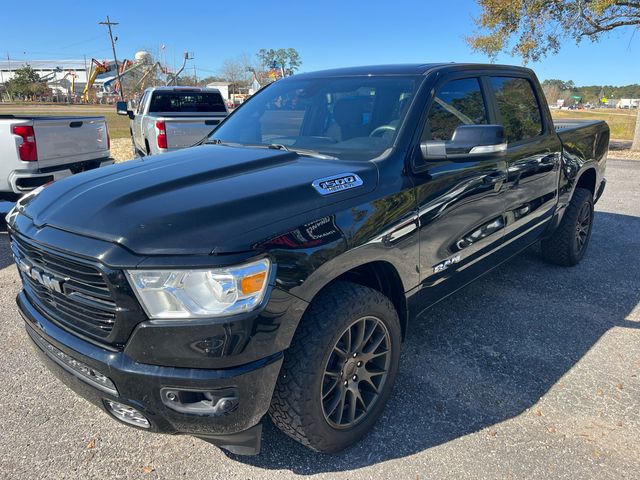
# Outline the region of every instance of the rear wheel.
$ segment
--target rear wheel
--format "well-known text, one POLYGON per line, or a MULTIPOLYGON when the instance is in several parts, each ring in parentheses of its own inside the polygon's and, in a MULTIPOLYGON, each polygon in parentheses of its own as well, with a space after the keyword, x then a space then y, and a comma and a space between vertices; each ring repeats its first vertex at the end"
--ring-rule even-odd
POLYGON ((543 257, 550 262, 564 266, 573 266, 578 264, 585 255, 591 235, 594 214, 593 195, 589 189, 577 188, 574 193, 561 222, 551 237, 542 241, 541 246, 543 257))
POLYGON ((271 418, 282 431, 304 445, 321 452, 337 452, 359 440, 374 424, 382 412, 392 390, 399 364, 401 333, 397 312, 389 299, 378 291, 359 285, 340 281, 318 295, 303 318, 290 348, 286 353, 280 377, 275 390, 270 411, 271 418))

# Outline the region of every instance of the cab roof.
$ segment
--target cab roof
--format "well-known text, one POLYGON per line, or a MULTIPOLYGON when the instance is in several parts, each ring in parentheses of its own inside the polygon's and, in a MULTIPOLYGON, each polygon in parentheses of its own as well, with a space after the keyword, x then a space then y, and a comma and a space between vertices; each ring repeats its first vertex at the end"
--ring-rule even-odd
POLYGON ((377 65, 350 67, 331 69, 298 74, 295 75, 296 78, 306 77, 304 78, 334 76, 355 76, 378 75, 426 75, 429 71, 443 67, 459 67, 498 70, 520 70, 529 72, 529 69, 522 67, 507 65, 464 63, 443 62, 438 63, 391 64, 387 65, 377 65))

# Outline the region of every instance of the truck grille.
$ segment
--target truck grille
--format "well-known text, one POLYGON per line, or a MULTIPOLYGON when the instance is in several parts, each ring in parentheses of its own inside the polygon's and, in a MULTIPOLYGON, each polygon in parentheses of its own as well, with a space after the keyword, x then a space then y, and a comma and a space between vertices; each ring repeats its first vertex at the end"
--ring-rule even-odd
POLYGON ((12 235, 12 250, 19 268, 25 290, 36 307, 45 315, 52 320, 76 331, 100 338, 107 338, 112 331, 116 320, 117 307, 104 275, 97 267, 88 262, 45 249, 16 235, 12 235))

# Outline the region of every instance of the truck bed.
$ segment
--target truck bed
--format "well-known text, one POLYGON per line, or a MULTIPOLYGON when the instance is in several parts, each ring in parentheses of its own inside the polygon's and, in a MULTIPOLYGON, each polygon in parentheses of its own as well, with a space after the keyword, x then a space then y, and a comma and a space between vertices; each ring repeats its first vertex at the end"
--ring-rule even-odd
POLYGON ((564 150, 571 154, 577 155, 586 161, 591 160, 595 160, 599 162, 605 158, 608 151, 609 137, 610 133, 606 122, 599 120, 589 120, 567 119, 554 122, 555 129, 563 145, 564 150))

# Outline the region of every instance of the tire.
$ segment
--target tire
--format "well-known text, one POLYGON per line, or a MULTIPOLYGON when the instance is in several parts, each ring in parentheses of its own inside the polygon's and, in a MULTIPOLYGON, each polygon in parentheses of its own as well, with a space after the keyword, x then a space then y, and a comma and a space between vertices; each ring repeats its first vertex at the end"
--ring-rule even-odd
POLYGON ((318 294, 303 317, 290 347, 286 352, 280 376, 277 382, 269 412, 271 419, 284 433, 315 451, 327 453, 337 452, 356 442, 371 429, 382 412, 393 388, 399 365, 401 342, 401 330, 397 312, 389 299, 376 290, 350 282, 337 282, 318 294), (359 339, 366 339, 358 347, 359 339))
POLYGON ((590 190, 582 188, 577 188, 574 193, 560 224, 552 235, 541 242, 541 249, 543 258, 551 263, 563 266, 575 266, 581 261, 585 254, 589 243, 593 224, 594 209, 593 196, 590 190))

